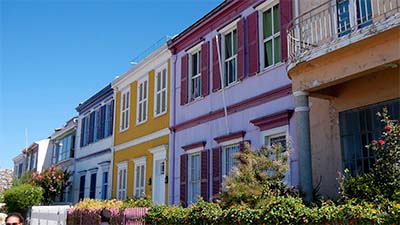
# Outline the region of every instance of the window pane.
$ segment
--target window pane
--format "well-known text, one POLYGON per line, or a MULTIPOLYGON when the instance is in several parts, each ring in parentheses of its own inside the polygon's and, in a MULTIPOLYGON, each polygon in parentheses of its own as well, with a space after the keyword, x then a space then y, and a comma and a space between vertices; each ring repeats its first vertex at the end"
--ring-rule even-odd
POLYGON ((281 60, 281 40, 279 35, 278 37, 274 38, 274 54, 275 60, 274 58, 274 63, 280 62, 281 60))
POLYGON ((272 15, 271 9, 269 9, 263 13, 263 39, 264 39, 272 35, 272 15))
POLYGON ((265 42, 264 47, 265 48, 264 55, 264 61, 265 67, 267 67, 273 64, 272 47, 272 40, 265 42))
POLYGON ((155 90, 159 91, 161 88, 161 80, 162 78, 161 73, 160 71, 157 75, 157 89, 155 90))
POLYGON ((167 78, 166 70, 165 68, 162 72, 162 87, 163 89, 166 88, 166 84, 167 78))
POLYGON ((279 4, 273 7, 273 12, 274 32, 275 33, 279 32, 280 28, 279 8, 279 4))
POLYGON ((143 94, 144 97, 142 98, 147 98, 147 81, 144 81, 143 94))
POLYGON ((237 54, 237 41, 238 43, 237 38, 237 31, 236 28, 233 32, 233 38, 232 36, 233 41, 232 39, 233 45, 233 55, 237 54))
POLYGON ((161 112, 164 112, 166 109, 166 91, 164 91, 162 92, 162 96, 161 101, 162 99, 161 103, 162 109, 161 107, 161 112))
POLYGON ((198 73, 197 68, 198 70, 198 64, 196 63, 198 63, 197 59, 198 55, 197 54, 193 54, 192 57, 192 76, 196 75, 198 73))
POLYGON ((229 34, 225 35, 225 59, 230 58, 232 55, 232 35, 231 33, 227 33, 229 34))

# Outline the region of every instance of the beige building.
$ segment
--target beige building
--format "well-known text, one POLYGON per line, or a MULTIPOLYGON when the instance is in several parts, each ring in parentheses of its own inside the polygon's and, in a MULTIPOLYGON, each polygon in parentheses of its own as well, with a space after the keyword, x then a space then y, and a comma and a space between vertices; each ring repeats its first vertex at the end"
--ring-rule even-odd
POLYGON ((320 193, 333 198, 337 197, 337 172, 348 168, 354 176, 365 173, 374 163, 374 154, 363 146, 378 138, 383 126, 375 114, 384 107, 388 107, 390 115, 396 119, 400 119, 400 25, 400 0, 311 0, 303 1, 295 0, 295 18, 288 27, 288 73, 293 83, 293 92, 295 96, 297 137, 300 167, 300 185, 302 190, 310 195, 312 188, 320 182, 320 193))

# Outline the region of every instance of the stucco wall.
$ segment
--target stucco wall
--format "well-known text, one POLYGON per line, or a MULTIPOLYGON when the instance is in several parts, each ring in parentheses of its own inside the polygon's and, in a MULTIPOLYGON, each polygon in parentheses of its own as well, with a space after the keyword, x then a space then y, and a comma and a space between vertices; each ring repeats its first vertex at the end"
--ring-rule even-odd
MULTIPOLYGON (((128 162, 127 175, 127 197, 133 198, 134 182, 134 164, 133 160, 141 157, 146 156, 146 180, 145 192, 146 196, 152 196, 152 185, 149 185, 148 181, 153 175, 153 154, 148 151, 150 149, 162 145, 168 146, 169 140, 169 136, 167 135, 159 138, 154 139, 150 141, 139 144, 119 151, 115 151, 114 155, 113 176, 113 183, 112 197, 115 198, 116 196, 117 187, 118 163, 126 161, 128 162)), ((167 198, 168 189, 168 185, 165 183, 165 188, 166 192, 165 197, 167 198)), ((168 161, 167 159, 166 168, 166 176, 168 176, 168 161)), ((168 151, 167 154, 168 157, 168 151)))
POLYGON ((167 87, 168 91, 167 102, 167 112, 160 116, 154 117, 154 92, 155 72, 154 68, 147 72, 148 78, 148 103, 147 122, 138 125, 136 124, 137 108, 137 86, 138 82, 136 81, 130 84, 130 115, 129 128, 121 133, 120 130, 120 119, 121 115, 120 111, 121 105, 121 91, 117 92, 116 96, 115 125, 115 142, 114 144, 115 146, 159 130, 163 128, 169 127, 169 123, 170 83, 171 76, 170 75, 170 65, 169 60, 166 62, 168 65, 168 72, 167 70, 168 78, 167 87))

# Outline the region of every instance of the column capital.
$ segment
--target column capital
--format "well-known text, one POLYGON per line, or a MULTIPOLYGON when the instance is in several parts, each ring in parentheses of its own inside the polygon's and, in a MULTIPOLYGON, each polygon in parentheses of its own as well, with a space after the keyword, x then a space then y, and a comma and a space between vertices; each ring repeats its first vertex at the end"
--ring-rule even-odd
POLYGON ((293 96, 297 97, 298 96, 309 96, 309 92, 303 91, 295 91, 294 93, 293 91, 293 96))

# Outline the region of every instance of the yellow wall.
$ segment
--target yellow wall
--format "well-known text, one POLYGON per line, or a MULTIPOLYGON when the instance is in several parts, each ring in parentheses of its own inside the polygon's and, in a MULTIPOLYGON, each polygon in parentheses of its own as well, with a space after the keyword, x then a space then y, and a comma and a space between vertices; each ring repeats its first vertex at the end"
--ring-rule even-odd
MULTIPOLYGON (((119 90, 116 94, 116 104, 114 141, 114 145, 116 146, 169 127, 170 77, 170 62, 168 59, 167 74, 167 112, 160 116, 154 118, 154 99, 155 69, 159 68, 153 68, 148 73, 148 117, 146 122, 136 125, 137 83, 137 80, 130 84, 130 115, 129 128, 121 133, 120 130, 120 119, 121 93, 119 90)), ((134 181, 134 164, 133 159, 146 156, 146 196, 152 198, 152 185, 148 185, 149 178, 152 178, 153 174, 153 155, 147 150, 162 145, 169 146, 169 134, 158 138, 114 152, 113 179, 112 198, 116 197, 117 178, 118 170, 117 164, 124 161, 128 161, 127 180, 127 197, 133 197, 134 181)), ((168 190, 168 184, 165 184, 165 201, 167 204, 168 190)), ((169 164, 167 159, 166 164, 166 176, 168 176, 168 170, 169 164)))
MULTIPOLYGON (((113 184, 112 197, 115 198, 116 196, 117 179, 118 169, 117 164, 119 162, 128 161, 127 180, 127 197, 133 197, 134 181, 134 164, 133 160, 141 157, 146 156, 146 196, 152 198, 152 185, 148 185, 149 178, 152 178, 153 174, 153 156, 148 150, 155 147, 162 145, 168 145, 169 141, 169 136, 168 135, 131 147, 118 151, 114 153, 113 178, 113 184)), ((168 184, 165 184, 165 195, 166 199, 165 202, 167 202, 168 190, 168 184)), ((168 176, 168 167, 169 163, 167 158, 166 165, 166 176, 168 176)), ((168 151, 166 152, 167 156, 168 156, 168 151)))
POLYGON ((136 114, 137 92, 137 81, 135 81, 130 85, 131 89, 130 96, 130 119, 129 128, 121 133, 120 130, 120 116, 121 92, 117 91, 116 102, 115 134, 114 136, 115 140, 114 145, 118 145, 148 134, 155 132, 164 128, 169 128, 169 116, 170 86, 170 62, 168 59, 168 68, 167 95, 167 113, 157 117, 154 117, 154 92, 155 70, 151 70, 148 74, 149 87, 148 112, 148 118, 146 122, 142 124, 136 125, 136 114))

